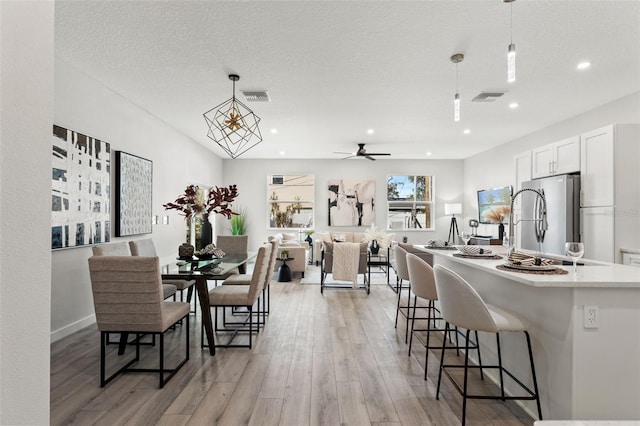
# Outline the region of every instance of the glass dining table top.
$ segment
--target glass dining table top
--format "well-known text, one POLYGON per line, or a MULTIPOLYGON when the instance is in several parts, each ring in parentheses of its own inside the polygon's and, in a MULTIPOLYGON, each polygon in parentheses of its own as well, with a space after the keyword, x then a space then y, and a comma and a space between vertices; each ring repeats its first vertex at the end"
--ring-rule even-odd
POLYGON ((161 269, 162 276, 166 278, 182 278, 200 276, 215 276, 224 275, 238 267, 248 262, 257 256, 257 252, 249 252, 245 254, 226 254, 223 258, 219 258, 204 260, 193 259, 191 260, 179 259, 172 263, 163 265, 161 269))

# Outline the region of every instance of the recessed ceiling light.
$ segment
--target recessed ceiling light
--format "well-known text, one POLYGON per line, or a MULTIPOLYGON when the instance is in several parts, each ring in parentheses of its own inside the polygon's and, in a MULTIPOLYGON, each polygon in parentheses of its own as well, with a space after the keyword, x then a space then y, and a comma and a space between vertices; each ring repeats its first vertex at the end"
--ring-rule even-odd
POLYGON ((513 102, 509 104, 509 108, 514 109, 518 108, 519 104, 517 102, 513 102))
POLYGON ((278 132, 279 131, 275 128, 274 128, 269 131, 273 134, 277 134, 278 132))
POLYGON ((591 65, 592 64, 588 61, 583 61, 585 62, 582 62, 577 65, 577 69, 580 70, 584 70, 588 69, 591 65))
POLYGON ((433 154, 430 152, 426 152, 427 157, 428 156, 431 156, 433 154))
POLYGON ((285 151, 280 151, 280 155, 283 156, 285 155, 285 151))
POLYGON ((367 134, 374 134, 374 129, 368 129, 367 132, 367 134))
POLYGON ((469 134, 471 133, 470 129, 466 129, 462 132, 465 134, 469 134))

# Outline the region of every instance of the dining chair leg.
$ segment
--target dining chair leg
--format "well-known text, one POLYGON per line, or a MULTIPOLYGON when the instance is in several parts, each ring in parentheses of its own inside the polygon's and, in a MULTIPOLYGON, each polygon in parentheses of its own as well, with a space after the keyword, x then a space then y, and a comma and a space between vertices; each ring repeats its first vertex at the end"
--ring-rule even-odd
MULTIPOLYGON (((397 330, 397 325, 400 307, 401 293, 401 284, 399 288, 398 286, 397 295, 397 306, 395 320, 395 327, 397 330)), ((401 283, 401 279, 400 282, 401 283)))
POLYGON ((476 342, 476 344, 478 356, 478 363, 480 371, 481 380, 484 380, 483 370, 482 366, 481 355, 479 339, 477 329, 475 332, 476 342))
MULTIPOLYGON (((407 313, 406 318, 409 318, 410 314, 411 305, 410 300, 411 288, 411 284, 409 281, 408 288, 407 307, 407 313)), ((409 342, 408 341, 408 332, 409 326, 407 321, 405 329, 405 343, 409 342)))
POLYGON ((499 333, 496 333, 497 352, 498 358, 499 375, 500 379, 500 385, 502 401, 505 401, 504 397, 505 397, 504 391, 503 374, 503 369, 502 365, 501 354, 500 337, 499 333))
MULTIPOLYGON (((427 312, 427 334, 425 352, 425 359, 424 376, 424 380, 427 380, 428 362, 429 349, 430 345, 431 321, 431 312, 434 302, 433 300, 430 300, 428 305, 427 312)), ((415 315, 415 309, 414 311, 414 317, 415 315)), ((435 312, 434 315, 435 317, 435 312)))
POLYGON ((466 334, 465 351, 464 375, 463 390, 462 418, 462 426, 464 426, 466 422, 466 408, 467 400, 468 382, 469 350, 469 346, 470 330, 467 330, 466 334))
MULTIPOLYGON (((409 341, 409 345, 408 356, 411 356, 411 352, 413 336, 415 323, 415 311, 416 313, 415 309, 411 318, 411 331, 409 341)), ((415 296, 414 301, 414 303, 418 303, 415 301, 417 300, 417 296, 415 296)), ((407 321, 409 321, 409 318, 407 318, 407 321)))
POLYGON ((436 395, 436 400, 439 400, 439 394, 440 388, 443 369, 444 360, 444 356, 446 347, 446 337, 447 333, 449 330, 449 324, 450 323, 446 322, 445 325, 444 335, 441 352, 440 365, 438 376, 437 388, 436 395))

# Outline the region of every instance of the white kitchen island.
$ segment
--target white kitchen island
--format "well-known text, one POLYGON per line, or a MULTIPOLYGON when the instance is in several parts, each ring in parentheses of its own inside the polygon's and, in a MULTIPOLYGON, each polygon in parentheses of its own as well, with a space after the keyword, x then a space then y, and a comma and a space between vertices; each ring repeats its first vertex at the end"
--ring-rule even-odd
MULTIPOLYGON (((465 279, 476 289, 486 302, 519 315, 529 326, 541 399, 543 418, 551 420, 640 420, 640 268, 617 264, 602 264, 590 266, 578 266, 579 274, 574 278, 571 266, 559 266, 569 271, 567 275, 537 275, 503 271, 495 268, 505 260, 473 259, 454 257, 452 251, 429 249, 416 244, 415 248, 434 254, 434 262, 453 270, 465 279), (585 305, 598 305, 598 329, 584 328, 583 313, 585 305)), ((526 384, 532 384, 524 334, 520 333, 501 333, 502 363, 526 384)), ((482 333, 480 337, 483 363, 488 365, 497 363, 495 337, 482 333)), ((535 419, 536 410, 534 401, 519 401, 535 419)), ((521 395, 517 387, 506 381, 504 387, 521 395)), ((502 246, 490 246, 494 252, 502 251, 502 246)), ((489 374, 495 382, 495 371, 490 370, 489 374)))

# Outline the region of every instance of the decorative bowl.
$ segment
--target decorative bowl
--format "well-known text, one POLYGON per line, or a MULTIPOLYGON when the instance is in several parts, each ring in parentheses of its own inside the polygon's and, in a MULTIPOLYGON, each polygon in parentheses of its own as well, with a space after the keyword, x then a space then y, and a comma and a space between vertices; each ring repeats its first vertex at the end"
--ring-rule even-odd
POLYGON ((195 258, 196 257, 200 260, 209 260, 213 258, 213 253, 210 253, 206 254, 195 254, 195 258))

